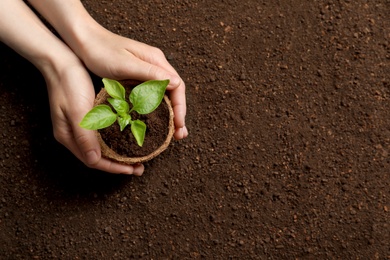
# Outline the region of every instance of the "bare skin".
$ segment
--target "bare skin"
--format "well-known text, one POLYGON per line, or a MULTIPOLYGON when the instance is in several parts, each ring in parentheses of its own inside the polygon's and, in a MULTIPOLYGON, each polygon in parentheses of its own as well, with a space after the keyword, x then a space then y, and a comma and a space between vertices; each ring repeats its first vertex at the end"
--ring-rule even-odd
POLYGON ((88 14, 79 0, 30 0, 31 5, 47 19, 63 38, 65 43, 52 34, 22 0, 1 0, 0 5, 0 40, 12 48, 35 65, 42 73, 46 81, 49 95, 54 135, 56 139, 66 147, 78 158, 89 167, 112 173, 133 174, 138 176, 142 175, 144 168, 142 164, 128 166, 116 163, 101 157, 100 147, 93 132, 80 127, 79 124, 84 115, 92 108, 95 95, 91 79, 87 71, 86 67, 100 77, 105 77, 115 79, 136 79, 140 80, 159 79, 171 79, 168 88, 174 109, 175 119, 175 139, 187 138, 188 132, 185 126, 186 105, 185 96, 185 86, 179 75, 167 61, 163 53, 159 49, 112 33, 101 26, 88 14))

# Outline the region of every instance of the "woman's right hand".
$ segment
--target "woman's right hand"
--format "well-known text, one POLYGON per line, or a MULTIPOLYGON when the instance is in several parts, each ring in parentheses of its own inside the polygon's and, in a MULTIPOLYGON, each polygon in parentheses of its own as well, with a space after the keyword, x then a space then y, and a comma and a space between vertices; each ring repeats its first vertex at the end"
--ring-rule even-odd
POLYGON ((89 69, 100 77, 105 77, 118 80, 125 79, 134 79, 143 81, 157 79, 169 79, 170 83, 167 88, 172 104, 175 117, 174 119, 176 131, 174 135, 175 139, 183 139, 189 134, 185 124, 186 107, 185 84, 173 67, 169 63, 166 59, 164 53, 159 49, 137 41, 120 36, 109 31, 99 25, 95 25, 88 33, 88 41, 86 41, 75 51, 89 69))

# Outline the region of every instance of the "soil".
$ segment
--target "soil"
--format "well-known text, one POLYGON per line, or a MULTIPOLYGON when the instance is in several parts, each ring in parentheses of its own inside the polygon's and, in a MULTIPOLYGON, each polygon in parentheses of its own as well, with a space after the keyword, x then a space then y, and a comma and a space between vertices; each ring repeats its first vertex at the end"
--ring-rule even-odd
MULTIPOLYGON (((142 147, 138 145, 134 136, 131 131, 130 125, 126 127, 123 131, 120 130, 120 126, 116 123, 107 128, 99 130, 100 135, 106 144, 118 154, 127 157, 142 157, 150 154, 161 146, 167 138, 170 118, 168 106, 164 100, 157 109, 151 113, 146 115, 139 115, 137 112, 131 113, 132 120, 140 120, 145 123, 147 127, 144 142, 142 147)), ((131 90, 134 85, 126 85, 126 82, 122 82, 126 89, 126 97, 129 97, 131 90)), ((111 106, 107 101, 105 104, 111 106)))
POLYGON ((45 83, 37 70, 7 47, 0 45, 0 105, 2 112, 0 116, 0 259, 198 259, 390 259, 390 68, 389 21, 390 5, 388 0, 265 1, 261 0, 189 1, 160 0, 144 1, 102 1, 82 0, 86 7, 97 21, 112 31, 162 49, 187 84, 188 109, 187 124, 190 134, 186 140, 176 141, 162 154, 146 164, 146 173, 141 177, 112 175, 87 168, 53 138, 45 83))

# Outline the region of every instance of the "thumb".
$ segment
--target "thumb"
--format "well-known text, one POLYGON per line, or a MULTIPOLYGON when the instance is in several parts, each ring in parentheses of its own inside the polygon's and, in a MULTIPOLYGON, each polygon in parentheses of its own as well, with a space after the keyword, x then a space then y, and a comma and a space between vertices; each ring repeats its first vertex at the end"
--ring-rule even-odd
POLYGON ((92 166, 96 165, 99 161, 101 157, 101 152, 99 143, 95 134, 94 131, 88 130, 82 128, 78 125, 74 125, 73 129, 75 144, 76 145, 79 152, 80 158, 87 166, 92 166))

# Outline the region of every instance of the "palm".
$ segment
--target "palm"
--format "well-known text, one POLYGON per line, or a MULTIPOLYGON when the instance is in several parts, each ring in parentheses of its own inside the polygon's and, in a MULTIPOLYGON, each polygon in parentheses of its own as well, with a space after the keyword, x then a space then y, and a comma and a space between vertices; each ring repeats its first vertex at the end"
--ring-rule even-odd
POLYGON ((52 119, 53 125, 54 135, 56 139, 70 150, 73 154, 90 167, 109 172, 116 173, 123 173, 134 172, 134 174, 139 175, 143 172, 143 165, 133 166, 126 166, 112 162, 100 156, 100 147, 93 131, 83 129, 79 125, 84 115, 92 108, 95 95, 92 82, 86 70, 81 66, 74 69, 69 69, 60 77, 56 77, 52 76, 50 79, 46 79, 48 85, 52 119))

